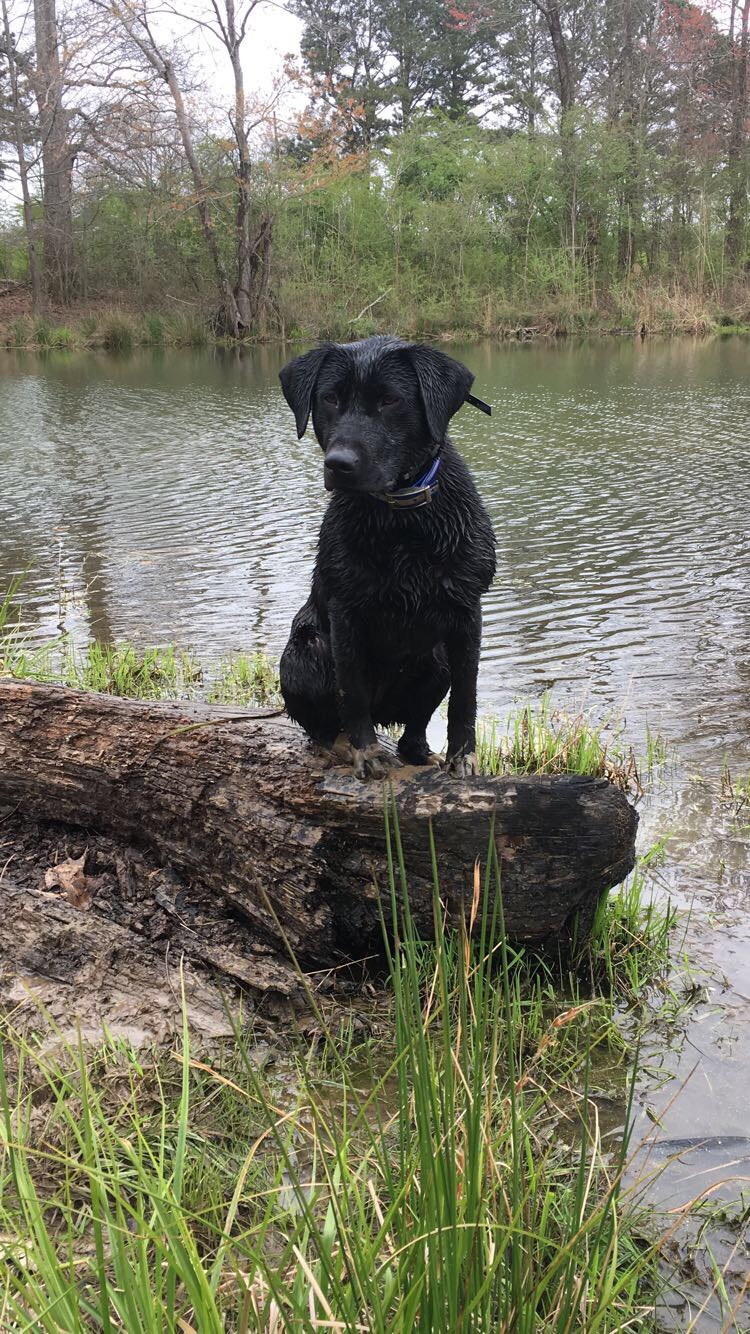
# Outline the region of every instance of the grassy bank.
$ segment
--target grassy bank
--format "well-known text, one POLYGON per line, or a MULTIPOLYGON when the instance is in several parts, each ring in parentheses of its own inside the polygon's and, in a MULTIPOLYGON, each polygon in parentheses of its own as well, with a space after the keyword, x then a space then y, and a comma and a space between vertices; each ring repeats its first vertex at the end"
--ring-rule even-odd
MULTIPOLYGON (((316 1048, 288 1036, 273 1052, 254 1043, 252 1032, 237 1026, 236 1041, 210 1053, 192 1053, 187 1029, 177 1052, 141 1054, 114 1040, 98 1050, 36 1040, 5 1022, 2 1030, 0 1218, 5 1262, 4 1326, 59 1332, 98 1329, 213 1331, 345 1330, 498 1331, 655 1329, 658 1296, 665 1283, 660 1236, 639 1202, 640 1185, 624 1187, 629 1137, 603 1135, 598 1113, 602 1091, 619 1085, 627 1119, 635 1075, 627 1073, 616 991, 582 989, 575 977, 557 978, 504 947, 501 919, 488 920, 477 882, 472 938, 445 932, 435 865, 435 944, 418 941, 411 924, 396 820, 387 823, 392 868, 383 909, 397 924, 388 963, 389 1009, 371 1036, 355 1041, 352 1026, 328 1023, 309 992, 320 1028, 316 1048)), ((630 949, 657 960, 639 893, 629 901, 630 949)))
MULTIPOLYGON (((320 1331, 573 1331, 658 1330, 661 1293, 680 1289, 673 1242, 677 1223, 661 1223, 643 1205, 644 1178, 632 1180, 628 1134, 641 1034, 668 993, 673 913, 651 893, 649 858, 600 909, 591 938, 577 961, 555 967, 510 951, 504 941, 499 893, 493 921, 485 907, 499 870, 490 855, 484 885, 475 877, 471 935, 444 929, 439 867, 433 855, 435 941, 418 940, 408 912, 408 881, 395 813, 389 812, 384 833, 390 851, 388 882, 381 886, 384 918, 392 925, 385 977, 374 974, 365 997, 323 1006, 315 977, 305 978, 310 1011, 299 1034, 291 1023, 272 1046, 238 1016, 234 1041, 195 1051, 185 1026, 178 1051, 136 1050, 115 1037, 97 1047, 71 1045, 41 1011, 37 1031, 19 1030, 7 1014, 0 1026, 0 1245, 5 1263, 0 1327, 46 1331, 320 1331)), ((33 650, 19 629, 13 591, 0 606, 0 673, 147 698, 201 695, 241 703, 277 701, 275 666, 258 653, 206 667, 173 648, 137 653, 130 645, 76 647, 67 639, 33 650)), ((620 735, 588 718, 559 715, 545 699, 539 709, 521 709, 507 727, 486 725, 481 753, 487 770, 602 773, 637 788, 664 751, 656 743, 638 764, 620 735)))
MULTIPOLYGON (((750 288, 728 292, 723 299, 717 294, 708 295, 680 285, 628 284, 603 296, 593 306, 574 299, 536 297, 523 306, 505 301, 501 294, 459 311, 449 307, 436 313, 406 308, 397 300, 385 300, 370 314, 351 320, 345 307, 338 314, 328 306, 318 309, 314 301, 302 306, 292 321, 268 327, 261 341, 313 341, 324 337, 344 340, 397 330, 402 336, 468 341, 484 338, 526 340, 574 337, 750 333, 750 288)), ((14 299, 15 314, 9 317, 0 298, 0 345, 8 349, 44 351, 86 349, 125 353, 138 348, 203 347, 227 343, 213 329, 211 309, 204 304, 186 308, 180 313, 156 310, 144 312, 129 308, 126 298, 118 305, 57 309, 42 317, 32 317, 26 294, 14 299)))
MULTIPOLYGON (((40 352, 83 349, 125 353, 140 347, 204 347, 215 341, 212 337, 209 316, 197 308, 177 315, 155 312, 140 313, 124 308, 98 309, 90 313, 80 310, 56 311, 47 316, 33 317, 26 312, 0 324, 0 342, 5 348, 40 352)), ((0 301, 0 322, 3 313, 0 301)))

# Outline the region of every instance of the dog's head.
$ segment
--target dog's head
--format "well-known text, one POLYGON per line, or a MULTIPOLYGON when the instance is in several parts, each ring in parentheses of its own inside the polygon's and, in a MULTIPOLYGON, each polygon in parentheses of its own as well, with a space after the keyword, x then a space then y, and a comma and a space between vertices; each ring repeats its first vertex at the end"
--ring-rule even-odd
POLYGON ((298 437, 303 437, 311 412, 315 434, 325 454, 324 473, 326 489, 354 492, 383 492, 415 480, 444 441, 449 421, 463 403, 475 377, 462 364, 438 350, 419 344, 408 344, 386 335, 348 344, 325 344, 291 361, 279 373, 283 392, 295 415, 298 437))

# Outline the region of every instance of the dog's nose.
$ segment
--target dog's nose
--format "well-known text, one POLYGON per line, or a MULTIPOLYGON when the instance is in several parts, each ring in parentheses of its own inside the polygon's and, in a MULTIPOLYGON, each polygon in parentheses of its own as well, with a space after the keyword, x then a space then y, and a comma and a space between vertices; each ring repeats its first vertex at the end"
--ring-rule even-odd
POLYGON ((353 474, 357 469, 359 461, 357 456, 352 450, 341 447, 332 449, 325 454, 325 469, 335 476, 345 477, 353 474))

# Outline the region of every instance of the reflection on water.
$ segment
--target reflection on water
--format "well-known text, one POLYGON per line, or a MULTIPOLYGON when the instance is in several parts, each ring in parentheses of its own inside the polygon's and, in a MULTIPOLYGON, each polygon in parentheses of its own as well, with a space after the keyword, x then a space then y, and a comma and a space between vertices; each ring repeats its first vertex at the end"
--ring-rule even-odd
MULTIPOLYGON (((719 809, 717 794, 723 760, 739 773, 750 769, 750 342, 734 340, 456 348, 476 372, 476 391, 495 406, 492 420, 466 407, 454 422, 454 438, 475 471, 500 539, 497 580, 486 601, 481 696, 486 711, 553 687, 555 700, 621 710, 633 737, 658 726, 676 747, 676 773, 647 804, 642 817, 644 843, 671 833, 664 884, 682 904, 695 903, 689 951, 708 970, 708 994, 678 1055, 656 1047, 649 1057, 689 1080, 689 1092, 667 1112, 668 1135, 748 1134, 750 1049, 750 816, 719 809)), ((208 352, 111 358, 57 354, 48 359, 0 354, 0 589, 13 572, 26 568, 33 633, 50 638, 60 619, 79 636, 194 646, 204 659, 241 646, 281 651, 293 611, 306 596, 320 518, 325 505, 320 454, 311 435, 299 444, 276 378, 285 353, 265 348, 241 354, 208 352)), ((683 1189, 670 1169, 668 1189, 683 1189)))

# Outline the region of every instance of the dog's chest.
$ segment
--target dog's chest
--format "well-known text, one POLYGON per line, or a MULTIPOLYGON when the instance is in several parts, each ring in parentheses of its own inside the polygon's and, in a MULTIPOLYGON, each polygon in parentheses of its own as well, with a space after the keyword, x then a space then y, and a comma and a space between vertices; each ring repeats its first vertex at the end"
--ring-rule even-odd
POLYGON ((404 624, 443 627, 463 608, 473 601, 462 575, 462 563, 454 556, 448 557, 398 546, 352 563, 348 597, 379 625, 401 628, 404 624))
POLYGON ((317 567, 320 591, 325 601, 332 600, 368 626, 373 640, 380 634, 395 639, 407 627, 424 639, 439 640, 458 622, 474 611, 478 600, 491 580, 493 569, 491 530, 486 541, 469 514, 453 507, 450 523, 431 515, 403 516, 403 528, 400 532, 390 516, 380 516, 378 511, 331 506, 321 531, 317 567))

